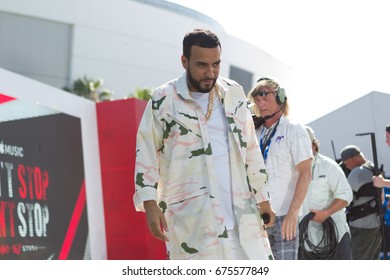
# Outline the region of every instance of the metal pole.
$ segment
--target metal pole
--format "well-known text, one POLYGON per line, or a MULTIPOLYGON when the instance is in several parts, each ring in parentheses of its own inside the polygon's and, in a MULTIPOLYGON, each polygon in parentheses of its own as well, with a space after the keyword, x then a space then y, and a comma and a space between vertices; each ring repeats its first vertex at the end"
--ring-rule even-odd
POLYGON ((333 140, 331 140, 331 143, 334 156, 334 160, 337 161, 337 158, 336 154, 333 140))
MULTIPOLYGON (((379 207, 378 212, 379 210, 380 227, 382 238, 382 248, 384 260, 387 260, 386 236, 385 231, 384 219, 384 215, 382 205, 382 201, 381 199, 383 190, 381 188, 377 188, 377 203, 379 207)), ((369 133, 364 133, 356 134, 356 136, 361 136, 370 135, 371 137, 371 141, 373 157, 374 169, 374 176, 378 176, 380 172, 379 173, 377 154, 375 135, 375 133, 371 132, 369 133)))

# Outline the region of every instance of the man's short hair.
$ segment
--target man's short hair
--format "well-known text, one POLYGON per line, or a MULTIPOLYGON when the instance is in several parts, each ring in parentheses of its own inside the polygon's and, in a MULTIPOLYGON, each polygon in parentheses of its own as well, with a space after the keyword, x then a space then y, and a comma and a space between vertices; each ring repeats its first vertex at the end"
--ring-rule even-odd
POLYGON ((214 48, 219 46, 221 49, 221 44, 218 37, 215 33, 210 30, 206 29, 194 29, 186 34, 183 40, 183 54, 189 61, 191 54, 191 47, 194 46, 198 46, 204 48, 214 48))

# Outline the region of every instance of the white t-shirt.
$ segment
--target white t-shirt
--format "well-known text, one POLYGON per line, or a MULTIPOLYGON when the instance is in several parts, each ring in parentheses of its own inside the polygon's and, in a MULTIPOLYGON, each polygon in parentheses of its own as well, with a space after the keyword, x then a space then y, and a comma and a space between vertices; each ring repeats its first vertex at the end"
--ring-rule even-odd
MULTIPOLYGON (((299 174, 295 167, 300 163, 313 157, 310 140, 305 128, 301 124, 292 123, 283 115, 282 115, 276 128, 275 134, 271 132, 272 137, 268 149, 264 153, 266 156, 264 160, 268 176, 269 188, 271 200, 271 204, 277 216, 282 216, 287 214, 294 195, 299 174)), ((256 131, 259 142, 260 144, 266 132, 264 127, 260 127, 256 131)))
MULTIPOLYGON (((228 142, 228 130, 226 116, 222 105, 217 95, 214 92, 214 100, 212 113, 210 118, 207 122, 207 126, 209 133, 209 137, 211 142, 213 162, 214 162, 214 169, 218 184, 219 194, 218 198, 224 217, 227 230, 232 230, 234 226, 235 222, 232 200, 232 189, 230 173, 229 147, 228 142)), ((205 115, 207 111, 209 94, 208 93, 192 92, 192 96, 201 108, 205 115)))

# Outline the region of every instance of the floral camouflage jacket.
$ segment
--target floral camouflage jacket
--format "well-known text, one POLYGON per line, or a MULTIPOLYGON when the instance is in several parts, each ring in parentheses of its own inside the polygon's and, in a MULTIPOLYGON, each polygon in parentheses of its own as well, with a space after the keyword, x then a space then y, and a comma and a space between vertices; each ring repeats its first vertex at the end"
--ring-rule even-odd
MULTIPOLYGON (((166 233, 170 240, 166 243, 170 259, 230 259, 230 247, 226 245, 227 232, 217 199, 218 195, 217 181, 213 169, 212 151, 205 118, 200 108, 191 97, 186 82, 186 73, 179 78, 169 82, 156 89, 146 108, 138 129, 136 153, 134 203, 137 211, 144 211, 143 201, 156 199, 165 216, 170 230, 166 233)), ((250 259, 273 259, 268 237, 259 214, 256 203, 270 199, 267 188, 267 177, 263 160, 255 134, 254 127, 243 90, 235 81, 219 77, 216 84, 220 99, 224 107, 229 128, 228 133, 233 193, 233 202, 236 224, 239 230, 240 242, 250 259)))

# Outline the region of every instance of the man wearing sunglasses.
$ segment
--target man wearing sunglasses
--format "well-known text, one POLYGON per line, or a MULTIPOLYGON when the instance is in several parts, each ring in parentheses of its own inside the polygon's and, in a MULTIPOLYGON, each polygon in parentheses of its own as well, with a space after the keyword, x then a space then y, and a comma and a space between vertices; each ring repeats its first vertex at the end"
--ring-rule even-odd
POLYGON ((258 80, 256 85, 248 94, 248 98, 250 103, 254 104, 252 111, 261 121, 256 129, 257 136, 264 160, 268 176, 271 199, 271 204, 276 214, 274 226, 267 229, 268 234, 274 256, 278 260, 289 259, 297 259, 298 247, 298 218, 301 214, 301 207, 306 195, 311 178, 311 163, 313 156, 309 137, 302 125, 291 122, 288 117, 288 104, 285 90, 273 79, 264 77, 258 80))

